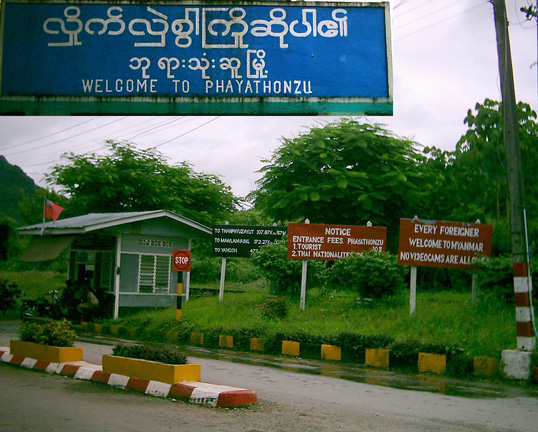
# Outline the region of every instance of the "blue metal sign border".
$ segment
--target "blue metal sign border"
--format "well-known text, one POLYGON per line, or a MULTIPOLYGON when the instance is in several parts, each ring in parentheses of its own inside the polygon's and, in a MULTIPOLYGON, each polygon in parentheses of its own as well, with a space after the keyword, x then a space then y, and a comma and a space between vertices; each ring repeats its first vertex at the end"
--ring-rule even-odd
POLYGON ((227 3, 211 1, 206 2, 196 1, 137 1, 121 0, 117 1, 67 0, 37 1, 13 0, 3 0, 0 29, 0 113, 9 114, 43 115, 96 114, 166 115, 184 114, 191 115, 392 115, 392 97, 393 93, 390 22, 390 7, 388 1, 372 2, 322 2, 240 1, 227 3), (3 94, 2 87, 4 52, 5 8, 7 4, 37 4, 74 6, 79 5, 142 5, 146 7, 156 6, 178 6, 207 7, 212 6, 245 7, 262 6, 282 9, 286 7, 320 8, 324 7, 337 8, 362 8, 375 7, 384 11, 386 69, 386 96, 374 97, 361 97, 273 96, 201 96, 193 97, 156 95, 152 96, 122 96, 3 94))

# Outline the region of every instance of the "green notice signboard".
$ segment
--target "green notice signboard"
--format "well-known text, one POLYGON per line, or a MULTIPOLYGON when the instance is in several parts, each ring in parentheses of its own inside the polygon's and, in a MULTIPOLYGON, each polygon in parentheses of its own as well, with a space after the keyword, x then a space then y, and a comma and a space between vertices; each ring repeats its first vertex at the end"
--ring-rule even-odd
POLYGON ((263 245, 273 243, 280 239, 287 233, 287 228, 283 226, 263 226, 241 225, 215 225, 213 228, 213 255, 224 257, 249 257, 263 245))

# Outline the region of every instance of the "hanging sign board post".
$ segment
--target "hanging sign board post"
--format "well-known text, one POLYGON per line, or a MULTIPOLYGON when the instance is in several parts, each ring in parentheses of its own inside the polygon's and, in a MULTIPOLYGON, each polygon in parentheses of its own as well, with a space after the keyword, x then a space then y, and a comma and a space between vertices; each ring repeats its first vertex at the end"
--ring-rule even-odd
POLYGON ((212 251, 214 256, 233 257, 243 257, 248 258, 262 246, 268 244, 273 243, 283 238, 287 231, 286 226, 236 225, 213 225, 213 247, 212 251))
POLYGON ((489 224, 424 220, 416 218, 410 219, 400 219, 400 230, 398 256, 398 264, 411 266, 411 283, 410 314, 413 315, 416 307, 416 266, 422 266, 471 269, 476 267, 476 260, 491 255, 493 225, 489 224))
POLYGON ((292 259, 315 260, 334 260, 346 257, 354 253, 360 253, 367 250, 386 251, 386 237, 387 231, 386 227, 361 226, 289 223, 288 228, 288 258, 292 259))
MULTIPOLYGON (((191 250, 180 250, 174 249, 172 259, 172 270, 179 272, 191 272, 191 250)), ((181 320, 183 297, 183 281, 179 282, 178 280, 177 287, 177 298, 176 319, 181 320)), ((183 275, 180 276, 183 278, 183 275)))
POLYGON ((386 251, 386 237, 387 231, 386 227, 338 225, 316 224, 310 224, 307 219, 306 223, 289 223, 288 228, 288 245, 287 258, 292 259, 298 259, 303 260, 303 266, 301 290, 301 299, 300 306, 303 311, 305 307, 306 285, 306 266, 307 260, 335 260, 349 256, 353 253, 359 253, 369 250, 386 251))
POLYGON ((222 256, 219 296, 219 301, 223 300, 226 266, 226 257, 238 257, 249 258, 264 245, 273 243, 281 239, 287 232, 287 228, 283 226, 238 225, 223 224, 213 226, 213 242, 212 247, 213 256, 222 256))

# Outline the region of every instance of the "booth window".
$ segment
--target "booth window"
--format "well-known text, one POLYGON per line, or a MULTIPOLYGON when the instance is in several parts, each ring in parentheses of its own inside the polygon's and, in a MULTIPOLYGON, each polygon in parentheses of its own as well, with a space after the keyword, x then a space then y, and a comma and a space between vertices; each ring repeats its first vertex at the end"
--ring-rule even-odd
POLYGON ((68 278, 73 281, 78 281, 84 278, 89 278, 89 281, 94 290, 106 292, 112 292, 114 279, 114 253, 107 251, 96 251, 71 249, 69 273, 68 278))
POLYGON ((169 292, 170 276, 170 271, 171 265, 170 256, 156 255, 140 255, 139 268, 139 293, 148 293, 161 294, 169 292))

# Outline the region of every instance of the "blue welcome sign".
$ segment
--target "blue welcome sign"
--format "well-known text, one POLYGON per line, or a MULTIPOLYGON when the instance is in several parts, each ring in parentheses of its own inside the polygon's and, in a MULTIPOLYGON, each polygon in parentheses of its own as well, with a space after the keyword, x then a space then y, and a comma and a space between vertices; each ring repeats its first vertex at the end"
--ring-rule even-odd
POLYGON ((3 0, 0 72, 0 111, 34 113, 235 114, 263 115, 268 114, 392 114, 392 81, 388 2, 355 3, 311 2, 229 2, 120 1, 114 2, 90 1, 47 2, 39 1, 3 0))

